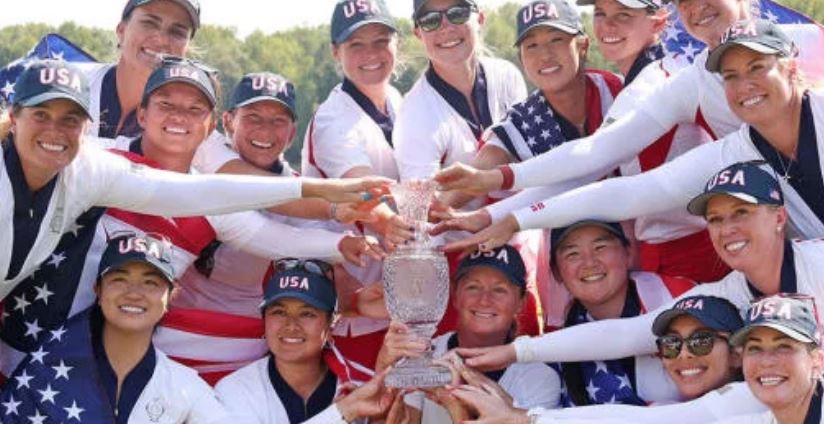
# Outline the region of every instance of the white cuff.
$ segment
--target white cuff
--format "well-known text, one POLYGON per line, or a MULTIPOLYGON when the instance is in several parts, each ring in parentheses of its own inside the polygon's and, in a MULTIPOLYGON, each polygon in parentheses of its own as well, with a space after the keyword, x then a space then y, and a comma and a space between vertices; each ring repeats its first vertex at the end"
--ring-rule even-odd
POLYGON ((536 356, 533 350, 531 345, 532 337, 528 336, 520 336, 513 341, 513 345, 515 349, 517 362, 534 362, 536 356))

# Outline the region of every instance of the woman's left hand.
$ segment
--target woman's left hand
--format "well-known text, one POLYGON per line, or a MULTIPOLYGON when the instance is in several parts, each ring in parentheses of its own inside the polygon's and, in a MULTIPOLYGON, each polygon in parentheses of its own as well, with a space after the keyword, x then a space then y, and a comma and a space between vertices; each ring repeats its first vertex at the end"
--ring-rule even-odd
POLYGON ((391 371, 391 367, 377 374, 367 383, 357 388, 349 382, 343 386, 342 390, 352 390, 351 392, 336 401, 336 406, 341 414, 348 423, 358 418, 380 416, 386 414, 398 395, 398 391, 390 387, 384 385, 385 376, 391 371))
POLYGON ((309 178, 305 177, 301 178, 302 194, 304 198, 316 197, 325 199, 333 203, 359 203, 358 208, 370 209, 381 203, 389 193, 388 186, 395 181, 388 178, 375 176, 356 178, 329 179, 309 178))
POLYGON ((451 389, 452 395, 464 403, 473 411, 477 414, 478 418, 470 421, 463 421, 467 424, 527 424, 529 419, 526 414, 527 411, 513 407, 511 403, 500 397, 492 390, 471 385, 463 385, 451 389))
POLYGON ((462 240, 450 243, 444 246, 444 250, 448 252, 457 251, 470 251, 479 250, 485 252, 490 251, 507 243, 515 233, 519 231, 519 225, 514 216, 510 214, 503 220, 484 229, 477 233, 462 240))

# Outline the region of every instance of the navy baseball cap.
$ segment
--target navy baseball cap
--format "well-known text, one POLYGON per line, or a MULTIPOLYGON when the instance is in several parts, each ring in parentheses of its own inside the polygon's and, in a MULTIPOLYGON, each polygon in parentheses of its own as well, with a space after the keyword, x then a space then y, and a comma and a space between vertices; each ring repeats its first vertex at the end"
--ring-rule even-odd
MULTIPOLYGON (((413 5, 413 19, 418 16, 418 14, 424 6, 429 0, 414 0, 413 5)), ((463 3, 471 6, 478 7, 477 1, 473 0, 464 0, 463 3)))
POLYGON ((276 272, 266 285, 263 301, 260 305, 261 312, 278 300, 285 298, 292 298, 300 300, 323 311, 331 312, 336 309, 337 297, 333 281, 322 275, 297 268, 276 272))
POLYGON ((555 255, 563 240, 574 231, 581 228, 591 226, 596 226, 606 230, 617 238, 625 245, 629 245, 629 241, 624 232, 620 223, 614 222, 607 222, 590 219, 586 219, 572 224, 568 226, 552 229, 550 233, 550 245, 551 245, 550 260, 551 264, 555 259, 555 255))
POLYGON ((720 72, 721 60, 727 50, 735 46, 742 46, 762 54, 790 57, 794 55, 796 50, 793 43, 777 25, 768 20, 758 19, 737 22, 725 32, 721 39, 721 43, 711 51, 706 62, 706 69, 712 72, 720 72))
POLYGON ((517 37, 514 45, 518 46, 529 31, 537 27, 547 27, 554 28, 569 34, 584 34, 584 29, 580 14, 576 8, 566 0, 537 0, 527 4, 520 9, 517 14, 517 37))
POLYGON ((145 262, 155 267, 166 279, 171 286, 175 280, 173 267, 171 263, 172 257, 172 244, 167 240, 147 235, 130 234, 112 238, 108 243, 98 267, 98 278, 102 278, 107 273, 133 262, 145 262))
POLYGON ((159 88, 169 83, 178 82, 186 83, 195 87, 201 91, 208 99, 213 108, 216 104, 216 90, 210 77, 210 73, 215 72, 199 62, 189 59, 174 57, 165 57, 161 62, 160 66, 151 73, 144 89, 143 98, 143 102, 147 101, 151 94, 159 88))
POLYGON ((713 197, 720 194, 732 196, 751 204, 784 205, 784 199, 780 185, 774 176, 760 167, 761 161, 757 162, 740 162, 732 165, 722 170, 711 178, 706 185, 704 192, 691 200, 688 204, 687 209, 692 215, 705 216, 708 201, 713 197))
POLYGON ((740 346, 746 343, 747 335, 757 327, 765 327, 774 329, 802 343, 809 343, 820 344, 820 335, 818 327, 814 299, 810 296, 801 296, 793 294, 778 294, 757 300, 750 304, 748 311, 745 317, 745 326, 733 335, 729 342, 734 346, 740 346))
POLYGON ((68 62, 49 59, 33 61, 18 77, 14 86, 15 90, 13 105, 17 106, 28 107, 36 106, 48 101, 56 99, 65 99, 75 102, 89 117, 90 101, 89 83, 84 73, 80 71, 68 62))
POLYGON ((504 245, 491 251, 485 252, 477 251, 464 258, 459 264, 455 277, 455 282, 467 274, 471 269, 481 266, 489 267, 497 270, 504 274, 512 284, 522 289, 526 289, 526 268, 520 253, 513 247, 509 245, 504 245))
MULTIPOLYGON (((663 0, 616 0, 621 4, 626 7, 634 9, 642 9, 657 10, 663 7, 663 0)), ((590 5, 594 5, 597 0, 577 0, 577 5, 581 6, 590 5)))
POLYGON ((235 87, 232 94, 230 108, 233 109, 245 106, 262 101, 274 101, 281 104, 287 108, 292 116, 293 120, 297 120, 295 100, 295 88, 293 84, 283 76, 268 72, 261 72, 257 73, 251 73, 244 75, 235 87))
MULTIPOLYGON (((200 25, 200 4, 198 0, 172 0, 185 9, 189 16, 193 27, 192 37, 200 25)), ((155 1, 156 0, 129 0, 125 6, 121 17, 121 21, 127 19, 134 9, 155 1)))
POLYGON ((339 0, 335 7, 330 27, 331 37, 332 42, 337 45, 344 42, 358 29, 368 24, 375 23, 384 25, 394 32, 398 31, 395 21, 383 0, 339 0))
POLYGON ((713 296, 698 295, 683 298, 674 304, 671 308, 660 313, 655 319, 652 326, 652 332, 657 336, 662 336, 666 334, 668 328, 672 321, 681 316, 691 316, 699 321, 708 328, 719 331, 734 333, 742 328, 744 324, 738 308, 726 299, 713 296))

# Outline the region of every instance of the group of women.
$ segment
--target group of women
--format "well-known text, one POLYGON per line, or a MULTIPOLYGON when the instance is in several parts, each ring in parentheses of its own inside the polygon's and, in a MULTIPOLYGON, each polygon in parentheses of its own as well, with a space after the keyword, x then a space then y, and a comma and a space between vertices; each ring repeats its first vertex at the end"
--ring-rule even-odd
MULTIPOLYGON (((293 177, 282 157, 296 130, 295 87, 275 73, 248 73, 233 90, 230 110, 223 114, 225 134, 215 132, 221 88, 207 66, 183 57, 200 24, 200 6, 195 0, 128 0, 117 28, 119 62, 82 68, 49 59, 33 63, 20 75, 9 114, 11 130, 2 143, 3 245, 0 261, 5 316, 26 313, 28 283, 54 251, 88 231, 90 244, 66 250, 89 270, 69 295, 70 313, 34 318, 33 342, 1 345, 0 369, 11 376, 0 394, 3 422, 85 419, 104 422, 347 422, 368 417, 389 422, 695 422, 822 422, 820 382, 824 364, 816 315, 824 255, 824 211, 821 145, 815 128, 822 115, 820 95, 808 85, 800 69, 822 46, 818 27, 777 25, 757 18, 751 0, 676 0, 674 7, 689 33, 709 46, 690 64, 666 55, 660 41, 668 10, 659 0, 578 0, 579 5, 594 5, 594 41, 623 76, 585 68, 590 43, 577 9, 567 0, 535 0, 523 5, 516 16, 518 60, 536 90, 530 95, 515 65, 483 54, 484 12, 475 0, 413 0, 413 32, 423 45, 430 65, 403 99, 390 82, 398 56, 398 28, 382 0, 337 1, 331 19, 331 50, 343 78, 311 117, 302 152, 302 177, 293 177), (477 250, 453 261, 452 323, 433 341, 417 339, 402 322, 388 322, 380 285, 383 251, 408 241, 414 232, 380 197, 391 181, 435 176, 443 191, 432 211, 449 250, 477 250), (189 342, 157 327, 170 304, 176 317, 233 334, 226 322, 250 322, 261 334, 248 356, 237 358, 186 345, 192 363, 214 390, 163 352, 189 342), (549 267, 523 260, 520 247, 507 244, 518 230, 552 228, 546 259, 559 287, 537 286, 542 300, 565 290, 569 304, 545 304, 545 325, 558 316, 561 329, 535 338, 521 337, 532 293, 528 280, 549 267), (430 350, 440 354, 455 378, 454 385, 413 394, 385 387, 382 380, 395 362, 430 350), (90 373, 60 391, 86 390, 97 403, 72 403, 36 381, 39 368, 65 368, 63 354, 79 344, 86 359, 67 365, 90 373), (71 346, 45 328, 79 334, 71 346), (637 238, 641 272, 630 272, 637 238), (336 266, 321 259, 349 261, 336 266), (77 219, 93 220, 79 229, 77 219)), ((45 284, 33 300, 50 299, 45 284)))

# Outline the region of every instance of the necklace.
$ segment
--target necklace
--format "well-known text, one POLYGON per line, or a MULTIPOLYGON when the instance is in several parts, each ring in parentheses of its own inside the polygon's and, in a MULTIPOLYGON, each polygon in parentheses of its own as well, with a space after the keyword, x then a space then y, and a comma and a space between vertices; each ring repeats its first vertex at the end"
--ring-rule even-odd
POLYGON ((797 148, 797 144, 792 154, 788 159, 786 165, 783 159, 783 155, 778 150, 778 149, 772 146, 774 154, 780 165, 784 174, 780 177, 788 184, 792 178, 789 174, 796 160, 792 158, 795 156, 797 148))

